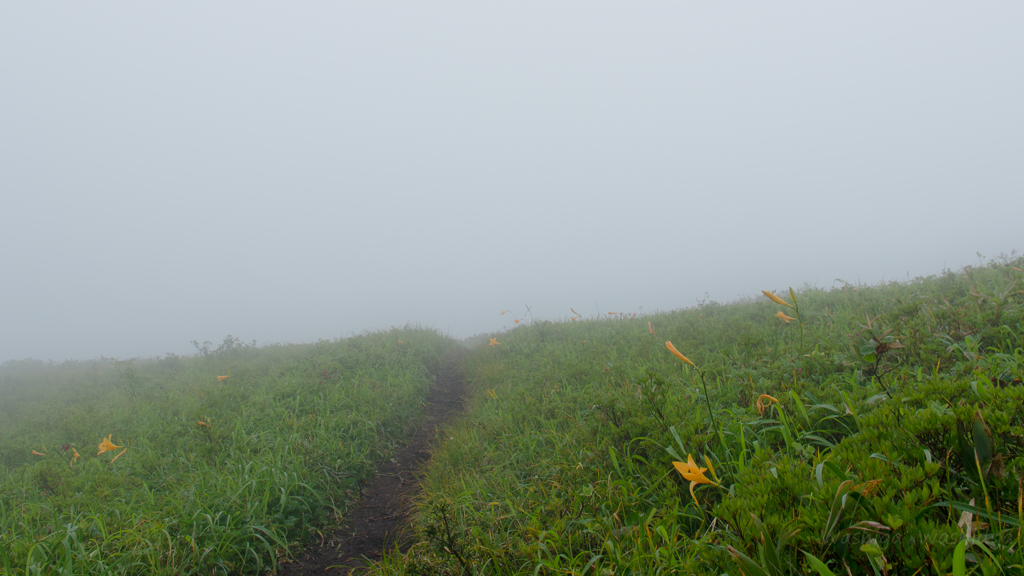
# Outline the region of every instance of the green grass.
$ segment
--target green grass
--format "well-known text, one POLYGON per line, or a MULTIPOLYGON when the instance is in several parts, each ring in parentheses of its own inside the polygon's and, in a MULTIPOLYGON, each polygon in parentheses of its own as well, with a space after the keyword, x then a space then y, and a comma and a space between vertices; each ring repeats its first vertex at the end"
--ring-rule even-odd
POLYGON ((431 462, 417 506, 416 541, 407 553, 392 552, 376 569, 387 574, 893 574, 1019 574, 1024 568, 1021 483, 1024 465, 1024 282, 1020 258, 903 283, 774 292, 799 307, 799 313, 764 298, 648 316, 555 323, 539 322, 497 335, 500 345, 478 347, 465 363, 474 390, 466 416, 450 427, 431 462), (689 484, 672 465, 691 455, 712 483, 689 484), (697 365, 695 370, 665 350, 668 339, 697 365), (775 316, 780 310, 796 318, 787 324, 775 316))
MULTIPOLYGON (((648 316, 521 324, 489 346, 487 336, 463 362, 473 390, 465 415, 449 426, 426 473, 415 520, 415 543, 407 552, 389 554, 375 569, 390 574, 935 574, 1016 574, 1024 570, 1024 383, 1024 275, 1020 258, 904 283, 774 292, 794 308, 764 298, 648 316), (665 349, 668 339, 696 365, 691 367, 665 349)), ((255 347, 228 337, 218 349, 200 347, 197 356, 152 360, 45 363, 23 361, 0 364, 0 572, 10 574, 223 574, 271 572, 279 560, 342 519, 358 488, 419 419, 433 373, 457 344, 431 330, 399 329, 317 344, 255 347), (97 455, 97 447, 107 435, 121 448, 97 455)))
POLYGON ((28 361, 0 365, 0 574, 210 574, 263 573, 322 528, 336 523, 380 460, 388 456, 419 417, 434 371, 457 343, 430 330, 395 329, 346 339, 307 345, 249 347, 230 337, 218 348, 190 357, 171 356, 160 360, 44 363, 28 361), (97 455, 97 445, 109 434, 115 444, 128 448, 97 455), (71 465, 74 450, 82 456, 71 465))

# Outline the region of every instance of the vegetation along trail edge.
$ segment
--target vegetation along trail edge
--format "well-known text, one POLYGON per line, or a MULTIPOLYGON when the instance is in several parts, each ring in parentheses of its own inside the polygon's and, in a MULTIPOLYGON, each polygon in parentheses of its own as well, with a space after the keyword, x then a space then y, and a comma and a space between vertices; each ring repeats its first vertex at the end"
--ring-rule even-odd
POLYGON ((338 530, 326 535, 321 544, 312 546, 300 552, 294 560, 280 566, 279 574, 289 576, 312 574, 355 574, 368 565, 366 560, 378 560, 385 549, 401 543, 402 531, 411 509, 411 500, 419 491, 418 476, 429 459, 429 445, 436 437, 439 428, 453 415, 461 410, 465 391, 465 383, 460 364, 464 350, 449 356, 436 374, 436 382, 429 394, 424 409, 426 417, 424 423, 409 436, 405 444, 392 459, 382 464, 370 484, 362 490, 362 500, 351 509, 347 522, 338 530))

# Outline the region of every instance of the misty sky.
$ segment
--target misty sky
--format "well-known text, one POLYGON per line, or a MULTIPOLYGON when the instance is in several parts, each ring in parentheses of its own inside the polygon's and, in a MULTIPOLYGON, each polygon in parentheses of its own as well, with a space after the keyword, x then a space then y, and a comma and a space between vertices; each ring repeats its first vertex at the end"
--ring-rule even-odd
POLYGON ((530 304, 535 318, 564 319, 572 307, 586 315, 690 307, 706 295, 721 302, 806 283, 829 288, 836 278, 867 283, 939 273, 1024 247, 1024 3, 816 3, 710 2, 630 3, 132 2, 6 2, 0 5, 0 360, 151 356, 192 351, 191 340, 220 342, 226 334, 261 342, 305 342, 412 322, 463 337, 511 325, 506 307, 520 314, 530 304))

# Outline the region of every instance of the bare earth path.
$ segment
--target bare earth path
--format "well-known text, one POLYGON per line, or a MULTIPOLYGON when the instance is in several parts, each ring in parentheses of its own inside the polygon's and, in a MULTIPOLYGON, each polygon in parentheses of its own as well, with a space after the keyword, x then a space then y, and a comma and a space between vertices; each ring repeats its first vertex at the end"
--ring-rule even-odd
POLYGON ((421 427, 413 432, 392 460, 381 465, 370 485, 364 488, 362 500, 350 510, 348 522, 339 530, 329 534, 321 545, 314 545, 301 552, 294 561, 281 565, 279 573, 286 576, 324 574, 335 575, 356 574, 367 565, 362 558, 379 559, 383 550, 392 548, 400 536, 411 507, 410 501, 419 491, 418 477, 429 458, 429 447, 436 437, 438 428, 462 407, 465 384, 458 362, 460 355, 449 357, 438 374, 436 382, 429 394, 425 408, 427 419, 421 427))

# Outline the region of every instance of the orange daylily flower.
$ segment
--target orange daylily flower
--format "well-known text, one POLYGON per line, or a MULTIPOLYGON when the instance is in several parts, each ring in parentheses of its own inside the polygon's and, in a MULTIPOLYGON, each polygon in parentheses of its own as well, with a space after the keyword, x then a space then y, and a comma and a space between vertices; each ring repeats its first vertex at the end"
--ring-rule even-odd
POLYGON ((665 345, 668 350, 674 355, 686 363, 690 365, 695 367, 695 364, 689 359, 677 350, 674 346, 670 341, 666 341, 665 345))
POLYGON ((649 332, 650 334, 656 337, 656 332, 653 327, 651 322, 650 321, 648 322, 649 332))
POLYGON ((717 484, 708 478, 704 474, 708 469, 697 466, 691 454, 688 454, 688 460, 686 463, 678 462, 673 462, 674 466, 684 478, 698 484, 717 484))
POLYGON ((783 313, 783 312, 779 311, 775 316, 777 317, 788 324, 790 321, 796 319, 788 316, 783 313))
POLYGON ((690 481, 690 492, 696 504, 700 505, 696 497, 694 491, 694 487, 699 484, 709 484, 717 486, 717 483, 707 478, 704 474, 708 469, 697 466, 691 454, 689 454, 687 463, 673 461, 673 465, 676 469, 685 479, 690 481))
POLYGON ((502 343, 498 342, 497 338, 490 338, 490 340, 488 346, 492 346, 499 345, 502 343))
POLYGON ((220 381, 226 380, 227 379, 231 377, 230 371, 228 368, 228 374, 224 376, 217 376, 217 380, 220 381))
POLYGON ((571 320, 574 321, 580 318, 580 316, 573 316, 572 315, 571 320))
POLYGON ((772 402, 776 403, 780 402, 775 398, 766 394, 761 394, 756 402, 756 406, 760 415, 763 415, 764 411, 770 406, 772 402))
POLYGON ((197 424, 201 426, 208 428, 212 426, 207 422, 202 421, 198 421, 197 424))
POLYGON ((111 441, 112 434, 111 434, 100 442, 99 446, 99 450, 97 456, 109 451, 122 448, 122 446, 115 445, 111 441))
POLYGON ((767 297, 773 301, 781 305, 787 306, 795 309, 795 307, 781 298, 774 294, 768 291, 764 290, 761 292, 767 297))
POLYGON ((488 389, 487 392, 489 396, 493 399, 497 399, 496 393, 495 393, 493 389, 488 389))
POLYGON ((519 324, 521 320, 519 319, 515 319, 514 322, 514 324, 519 324))
POLYGON ((39 452, 35 450, 31 450, 32 454, 39 456, 46 456, 47 454, 39 452))
POLYGON ((507 310, 503 310, 500 314, 500 315, 504 315, 506 313, 511 311, 509 310, 505 309, 507 310))

